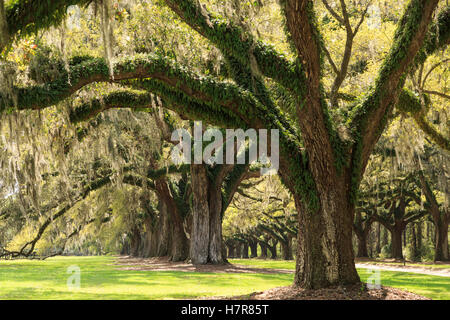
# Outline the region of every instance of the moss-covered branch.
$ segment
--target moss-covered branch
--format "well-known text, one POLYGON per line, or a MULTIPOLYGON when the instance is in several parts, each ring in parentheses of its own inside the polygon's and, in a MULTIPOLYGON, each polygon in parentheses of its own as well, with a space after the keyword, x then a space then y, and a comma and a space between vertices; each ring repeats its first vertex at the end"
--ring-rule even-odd
MULTIPOLYGON (((263 122, 259 119, 269 118, 265 123, 272 123, 273 114, 267 114, 266 109, 251 93, 230 82, 219 81, 212 77, 201 76, 190 71, 166 57, 151 54, 149 55, 140 55, 122 60, 114 65, 114 81, 119 82, 124 80, 152 78, 165 85, 160 90, 171 88, 200 103, 206 104, 216 109, 216 113, 224 113, 238 117, 247 124, 256 128, 263 127, 263 122)), ((42 85, 15 88, 17 99, 17 106, 13 100, 5 96, 0 96, 0 112, 12 109, 40 109, 54 105, 73 94, 85 85, 95 82, 111 82, 107 65, 103 59, 88 59, 78 64, 71 66, 69 74, 63 73, 60 78, 42 85)), ((157 82, 150 83, 155 87, 157 82)))
MULTIPOLYGON (((45 29, 59 24, 65 16, 69 6, 74 5, 86 6, 93 1, 91 0, 54 0, 50 1, 46 0, 14 0, 6 2, 5 7, 6 24, 9 36, 12 38, 25 36, 35 32, 41 29, 45 29)), ((8 43, 0 43, 0 53, 3 49, 3 46, 8 43)))
POLYGON ((207 11, 198 1, 190 0, 165 0, 166 4, 185 22, 195 30, 213 43, 226 55, 233 57, 245 65, 251 65, 254 59, 258 66, 259 71, 265 76, 273 79, 290 90, 299 94, 303 87, 301 73, 303 72, 298 68, 297 64, 289 61, 281 54, 276 51, 273 47, 255 39, 249 34, 244 32, 241 28, 226 20, 207 11))
POLYGON ((102 111, 113 108, 151 108, 151 94, 147 92, 143 91, 130 90, 122 89, 103 95, 99 98, 95 98, 76 107, 70 114, 70 119, 72 123, 77 123, 83 121, 89 120, 102 111))

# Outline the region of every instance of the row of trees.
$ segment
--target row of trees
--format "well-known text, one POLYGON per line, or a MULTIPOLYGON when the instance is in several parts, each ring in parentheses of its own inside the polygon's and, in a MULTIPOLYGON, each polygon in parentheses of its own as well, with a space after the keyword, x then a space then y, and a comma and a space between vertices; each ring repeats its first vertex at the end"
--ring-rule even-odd
MULTIPOLYGON (((2 185, 8 185, 4 192, 21 198, 21 192, 29 196, 30 204, 22 210, 40 221, 40 214, 55 209, 39 228, 38 235, 10 255, 30 254, 48 225, 118 175, 117 181, 152 190, 157 195, 159 207, 156 226, 147 220, 147 250, 155 234, 158 245, 167 243, 167 253, 174 261, 190 257, 194 263, 223 262, 222 248, 221 219, 239 186, 251 169, 249 165, 190 165, 187 173, 173 180, 167 177, 169 167, 158 164, 165 147, 154 148, 164 141, 165 125, 161 118, 154 120, 161 133, 160 143, 153 143, 156 130, 146 123, 141 123, 149 138, 120 124, 121 116, 113 121, 117 135, 126 135, 133 148, 119 161, 122 150, 115 136, 103 142, 103 146, 113 146, 105 159, 112 164, 86 173, 87 178, 72 186, 61 138, 57 148, 49 138, 63 137, 70 133, 73 123, 88 121, 110 108, 152 109, 155 116, 161 106, 175 112, 183 119, 202 120, 212 126, 231 128, 279 129, 280 135, 280 179, 292 198, 297 222, 295 229, 290 226, 292 211, 287 209, 279 216, 269 209, 254 230, 270 237, 269 248, 278 240, 285 244, 285 256, 290 257, 289 238, 297 232, 295 284, 309 289, 360 281, 355 268, 352 241, 353 218, 371 210, 365 203, 362 179, 379 139, 390 123, 410 117, 432 142, 448 152, 450 140, 426 118, 429 108, 448 98, 444 91, 425 89, 426 80, 435 68, 431 66, 427 75, 422 75, 428 58, 438 56, 448 45, 449 7, 437 0, 412 0, 407 3, 400 18, 393 13, 399 3, 389 3, 376 22, 392 35, 384 44, 385 50, 355 49, 362 41, 355 36, 363 29, 370 38, 371 24, 364 25, 372 1, 328 3, 298 0, 246 2, 231 1, 224 6, 214 0, 204 3, 188 0, 145 1, 121 5, 110 1, 8 1, 0 0, 2 67, 0 111, 10 113, 6 160, 11 170, 2 170, 2 185), (64 184, 68 200, 47 198, 43 201, 50 206, 44 210, 38 196, 45 182, 43 170, 50 176, 64 176, 64 184), (34 54, 45 29, 59 25, 59 53, 43 55, 43 60, 30 59, 27 54, 34 54), (82 16, 85 7, 87 18, 71 20, 84 31, 67 38, 67 25, 62 24, 70 5, 76 16, 82 16), (42 126, 25 121, 23 117, 30 109, 46 113, 42 126), (334 47, 327 41, 336 34, 344 48, 334 47), (42 159, 47 154, 54 155, 50 164, 42 159), (190 210, 192 222, 185 222, 190 210), (102 49, 98 44, 100 34, 103 41, 102 49), (379 62, 367 65, 372 58, 379 62), (86 32, 85 24, 93 31, 86 32), (426 94, 437 96, 431 100, 426 94)), ((403 212, 408 203, 400 190, 400 197, 395 196, 384 204, 392 213, 403 212)), ((144 221, 155 214, 148 204, 135 212, 142 212, 144 221)), ((377 210, 376 217, 392 229, 397 228, 377 210)), ((138 228, 130 225, 131 239, 137 239, 138 228)), ((81 129, 71 133, 77 139, 84 135, 81 129)), ((136 251, 136 241, 131 241, 130 250, 136 251)), ((402 225, 411 217, 405 213, 402 225)), ((95 166, 83 159, 84 166, 95 166)), ((31 118, 43 120, 31 112, 31 118)), ((83 152, 78 158, 90 158, 83 152)))

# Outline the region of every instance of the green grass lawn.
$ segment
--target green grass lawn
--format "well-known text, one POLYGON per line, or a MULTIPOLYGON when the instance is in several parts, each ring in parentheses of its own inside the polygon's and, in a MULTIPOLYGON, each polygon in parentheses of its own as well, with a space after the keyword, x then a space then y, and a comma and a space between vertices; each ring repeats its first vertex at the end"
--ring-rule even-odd
MULTIPOLYGON (((30 260, 0 261, 0 299, 186 299, 207 296, 227 296, 244 295, 252 292, 266 290, 273 287, 290 285, 293 280, 293 274, 267 274, 247 273, 235 274, 164 271, 149 271, 117 270, 118 266, 113 265, 115 257, 57 257, 48 259, 44 261, 30 260), (67 280, 70 275, 66 272, 68 267, 74 265, 79 266, 81 270, 81 288, 72 290, 67 287, 67 280)), ((399 272, 381 271, 381 284, 405 289, 435 299, 450 299, 450 278, 399 272)), ((280 261, 249 259, 251 260, 232 260, 232 263, 252 266, 261 268, 288 269, 294 270, 296 264, 291 261, 280 261)), ((368 274, 367 269, 358 269, 362 281, 366 281, 368 274)))
POLYGON ((292 274, 235 274, 213 273, 144 271, 122 270, 117 270, 118 266, 112 265, 115 257, 60 257, 50 258, 44 261, 32 260, 0 261, 0 299, 181 299, 208 296, 231 296, 248 294, 255 291, 261 291, 278 286, 285 286, 292 283, 292 274), (67 286, 67 279, 71 275, 67 273, 67 268, 72 265, 78 265, 81 270, 81 289, 69 290, 67 286))
MULTIPOLYGON (((425 296, 434 299, 441 299, 450 300, 450 278, 446 277, 435 276, 404 272, 388 271, 381 270, 380 273, 381 281, 381 285, 399 288, 425 296)), ((230 261, 235 264, 251 266, 260 268, 283 269, 295 270, 295 261, 271 260, 247 259, 231 259, 230 261)), ((368 269, 359 268, 357 270, 360 276, 361 281, 365 282, 370 274, 368 269)))

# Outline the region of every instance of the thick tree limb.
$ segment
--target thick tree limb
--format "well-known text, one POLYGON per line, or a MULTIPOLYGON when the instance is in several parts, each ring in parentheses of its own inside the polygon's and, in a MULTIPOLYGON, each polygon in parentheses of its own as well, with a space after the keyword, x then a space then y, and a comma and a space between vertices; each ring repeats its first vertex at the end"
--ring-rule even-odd
POLYGON ((50 1, 44 0, 17 0, 15 1, 9 1, 9 4, 5 5, 6 26, 10 37, 6 43, 0 41, 0 53, 12 38, 17 36, 22 37, 28 35, 41 29, 45 29, 59 24, 65 16, 69 6, 77 4, 81 6, 86 6, 94 0, 54 0, 50 1))
POLYGON ((252 35, 246 33, 239 27, 230 22, 218 17, 207 11, 198 1, 188 0, 165 0, 166 4, 185 22, 195 30, 216 45, 225 54, 233 57, 245 65, 252 65, 252 58, 256 61, 259 71, 265 76, 271 78, 290 90, 297 93, 302 87, 300 72, 295 64, 289 61, 272 47, 260 41, 253 39, 252 35))
MULTIPOLYGON (((200 76, 185 69, 167 58, 150 54, 126 59, 119 62, 114 66, 114 81, 120 81, 134 79, 152 78, 153 88, 156 84, 155 79, 165 86, 158 89, 170 88, 175 89, 192 99, 213 108, 218 112, 223 112, 231 116, 237 117, 256 128, 264 126, 256 120, 267 114, 266 108, 254 98, 252 94, 229 82, 218 81, 211 77, 200 76)), ((70 78, 65 74, 53 82, 42 85, 20 88, 16 88, 17 96, 17 107, 9 98, 0 99, 0 112, 10 108, 22 109, 40 109, 54 105, 71 95, 86 85, 95 82, 110 82, 108 67, 103 59, 91 59, 82 63, 72 66, 70 72, 70 78)), ((98 102, 94 105, 99 106, 98 102)))
POLYGON ((375 144, 387 123, 387 119, 397 101, 399 95, 405 80, 404 74, 413 62, 416 55, 423 46, 434 11, 438 3, 438 0, 412 0, 407 7, 400 21, 394 37, 394 42, 381 68, 375 84, 374 90, 367 97, 354 111, 354 115, 351 124, 352 128, 356 128, 354 133, 355 143, 352 156, 353 168, 352 184, 355 191, 356 190, 370 155, 375 144))

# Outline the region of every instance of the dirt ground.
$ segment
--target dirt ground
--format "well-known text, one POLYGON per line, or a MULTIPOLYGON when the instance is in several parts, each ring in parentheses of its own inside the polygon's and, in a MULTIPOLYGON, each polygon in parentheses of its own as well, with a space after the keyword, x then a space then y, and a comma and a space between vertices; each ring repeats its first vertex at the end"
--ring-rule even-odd
MULTIPOLYGON (((194 265, 184 262, 170 262, 167 257, 145 258, 135 258, 124 256, 126 257, 119 257, 116 265, 125 270, 138 270, 163 271, 205 272, 226 273, 261 273, 265 274, 288 273, 293 273, 294 270, 259 268, 234 264, 212 265, 194 265)), ((429 267, 425 264, 422 266, 415 266, 394 264, 390 261, 371 263, 371 260, 366 260, 358 259, 356 262, 356 268, 378 269, 382 270, 406 272, 440 276, 446 277, 450 277, 450 268, 437 268, 429 267)))
POLYGON ((120 269, 125 270, 137 270, 160 271, 172 271, 195 272, 233 273, 261 273, 266 274, 293 273, 293 270, 277 269, 257 268, 245 266, 229 264, 215 265, 194 265, 184 262, 170 262, 167 257, 143 258, 119 257, 115 265, 120 266, 120 269))
MULTIPOLYGON (((219 299, 232 300, 339 300, 429 300, 428 298, 403 290, 383 286, 378 289, 368 289, 365 284, 361 284, 350 286, 342 286, 316 290, 307 290, 291 286, 274 288, 263 292, 256 292, 249 295, 230 297, 207 297, 203 299, 211 300, 219 299)), ((172 271, 195 272, 234 273, 263 273, 267 274, 286 273, 293 273, 293 270, 257 268, 246 266, 229 264, 217 265, 202 265, 196 266, 183 262, 170 262, 166 257, 145 259, 143 258, 119 257, 115 265, 124 270, 172 271)), ((397 267, 389 266, 371 265, 367 263, 361 263, 362 267, 386 269, 389 267, 397 269, 402 269, 397 267)), ((428 274, 434 274, 436 270, 428 270, 424 268, 417 268, 422 269, 423 273, 434 272, 428 274)), ((410 267, 400 271, 413 272, 410 267)))
POLYGON ((227 298, 221 298, 224 299, 234 299, 257 300, 431 300, 427 298, 407 291, 389 287, 381 286, 381 289, 367 289, 366 284, 360 284, 358 285, 326 288, 327 289, 307 290, 291 286, 274 288, 263 292, 253 293, 246 296, 227 298))

